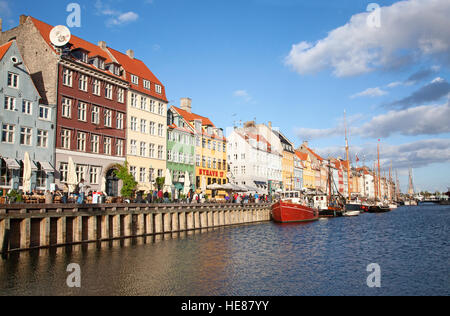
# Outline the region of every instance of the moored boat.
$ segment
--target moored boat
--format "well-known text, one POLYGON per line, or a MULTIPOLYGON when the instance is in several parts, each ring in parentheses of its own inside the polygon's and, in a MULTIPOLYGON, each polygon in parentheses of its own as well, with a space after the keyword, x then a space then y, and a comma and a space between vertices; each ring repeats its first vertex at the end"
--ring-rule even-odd
POLYGON ((374 206, 370 206, 368 212, 371 213, 383 213, 390 212, 391 210, 388 206, 378 205, 372 205, 374 206))
POLYGON ((330 217, 341 217, 343 216, 343 212, 342 208, 338 207, 329 206, 329 207, 325 209, 321 209, 319 212, 319 216, 323 218, 330 217))
POLYGON ((361 212, 359 211, 347 211, 345 212, 344 212, 343 216, 348 217, 359 216, 361 212))
POLYGON ((300 222, 304 222, 315 221, 319 219, 319 210, 315 209, 300 204, 280 201, 272 205, 272 215, 275 222, 284 223, 300 222))

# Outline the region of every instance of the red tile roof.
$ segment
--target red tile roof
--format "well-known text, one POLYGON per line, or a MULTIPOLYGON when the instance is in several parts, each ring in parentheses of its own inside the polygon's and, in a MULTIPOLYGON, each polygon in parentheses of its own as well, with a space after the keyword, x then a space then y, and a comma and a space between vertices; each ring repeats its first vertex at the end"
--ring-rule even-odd
POLYGON ((271 152, 271 144, 261 135, 252 133, 247 131, 243 132, 241 131, 236 132, 245 140, 248 141, 249 138, 256 140, 257 142, 261 142, 267 145, 267 151, 270 152, 271 152))
MULTIPOLYGON (((73 44, 72 49, 82 49, 88 52, 88 56, 92 58, 93 57, 98 56, 104 59, 106 64, 114 62, 108 52, 104 50, 97 45, 93 44, 78 37, 72 34, 70 40, 70 44, 73 44)), ((51 49, 55 50, 50 40, 49 35, 53 27, 52 26, 33 17, 30 17, 33 23, 36 27, 40 33, 42 37, 51 49)), ((87 64, 85 65, 114 77, 124 80, 124 78, 115 75, 109 71, 100 69, 95 67, 94 65, 87 64)))
POLYGON ((185 132, 192 134, 193 134, 195 133, 191 130, 187 128, 180 127, 175 124, 172 124, 168 126, 169 129, 173 129, 185 132))
POLYGON ((14 42, 12 41, 9 42, 1 46, 0 47, 0 61, 6 53, 12 44, 14 42))
POLYGON ((296 153, 297 157, 299 157, 301 161, 307 161, 308 157, 308 154, 302 152, 296 151, 295 150, 295 155, 296 153))
POLYGON ((215 127, 214 125, 208 118, 192 113, 186 111, 174 106, 172 106, 186 121, 191 122, 195 121, 196 120, 201 120, 203 126, 210 126, 215 127))
POLYGON ((311 149, 305 145, 302 146, 304 147, 314 156, 319 160, 321 161, 325 160, 322 157, 317 154, 311 149))
POLYGON ((131 89, 136 90, 142 93, 149 95, 167 102, 164 85, 163 87, 162 83, 158 79, 141 60, 137 59, 131 59, 128 55, 108 47, 108 49, 116 60, 122 65, 126 72, 126 78, 130 85, 131 89), (136 85, 131 82, 131 75, 139 76, 139 83, 140 84, 136 85), (150 90, 144 88, 143 83, 143 79, 150 81, 151 85, 150 90), (157 93, 155 86, 156 84, 161 86, 162 90, 161 94, 157 93))

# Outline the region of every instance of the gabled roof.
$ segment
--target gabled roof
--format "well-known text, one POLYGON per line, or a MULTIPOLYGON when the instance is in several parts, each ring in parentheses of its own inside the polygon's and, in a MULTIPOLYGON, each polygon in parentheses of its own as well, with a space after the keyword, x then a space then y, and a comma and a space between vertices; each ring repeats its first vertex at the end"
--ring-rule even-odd
POLYGON ((162 83, 158 79, 142 61, 138 59, 131 59, 128 55, 108 47, 108 49, 113 56, 117 61, 125 69, 126 73, 126 78, 130 85, 130 89, 136 90, 142 93, 149 95, 167 102, 164 85, 163 87, 162 83), (139 83, 140 84, 136 85, 131 82, 131 75, 139 76, 139 83), (144 88, 143 83, 143 79, 150 81, 151 85, 150 90, 144 88), (156 92, 155 84, 160 85, 162 89, 161 94, 156 92))
POLYGON ((303 161, 307 161, 308 159, 308 154, 306 153, 301 152, 297 151, 295 151, 295 153, 300 160, 303 161))
POLYGON ((316 158, 321 161, 325 160, 320 156, 314 152, 314 151, 304 144, 302 146, 308 150, 310 154, 311 154, 316 158))
MULTIPOLYGON (((105 60, 106 64, 114 62, 114 61, 108 53, 108 52, 99 47, 99 46, 84 40, 72 34, 71 38, 69 43, 72 45, 71 49, 82 49, 88 52, 88 57, 91 58, 96 57, 100 57, 105 60)), ((49 34, 53 27, 52 26, 33 17, 30 17, 31 20, 36 27, 40 33, 42 37, 52 50, 56 51, 50 40, 49 34)), ((93 65, 89 64, 85 64, 85 66, 90 67, 96 70, 117 78, 123 80, 125 79, 112 73, 106 70, 99 69, 93 65)))
POLYGON ((190 122, 192 122, 196 120, 201 120, 203 126, 208 126, 215 127, 213 123, 208 118, 192 113, 186 111, 174 106, 171 107, 187 121, 190 122))
POLYGON ((267 145, 267 152, 271 152, 271 144, 261 135, 249 132, 244 130, 239 130, 241 131, 236 131, 238 135, 240 135, 248 144, 249 142, 249 140, 252 139, 256 140, 257 142, 261 142, 267 145))
POLYGON ((193 130, 191 129, 178 126, 177 125, 173 123, 174 124, 168 125, 169 130, 170 129, 173 129, 179 131, 188 133, 193 134, 194 134, 193 130))
POLYGON ((3 59, 4 56, 9 49, 13 42, 14 41, 11 41, 1 46, 0 47, 0 60, 3 59))

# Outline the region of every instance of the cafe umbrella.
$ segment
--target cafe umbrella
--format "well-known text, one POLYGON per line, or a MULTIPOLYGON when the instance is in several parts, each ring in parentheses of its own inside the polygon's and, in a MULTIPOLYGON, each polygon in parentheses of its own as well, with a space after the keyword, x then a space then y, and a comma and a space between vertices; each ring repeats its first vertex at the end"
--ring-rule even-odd
POLYGON ((74 192, 77 185, 77 177, 75 164, 72 158, 73 157, 69 157, 68 162, 67 182, 68 188, 70 193, 74 192))
POLYGON ((23 165, 23 191, 27 193, 31 191, 31 175, 32 177, 31 162, 30 157, 28 152, 25 152, 24 156, 23 165))

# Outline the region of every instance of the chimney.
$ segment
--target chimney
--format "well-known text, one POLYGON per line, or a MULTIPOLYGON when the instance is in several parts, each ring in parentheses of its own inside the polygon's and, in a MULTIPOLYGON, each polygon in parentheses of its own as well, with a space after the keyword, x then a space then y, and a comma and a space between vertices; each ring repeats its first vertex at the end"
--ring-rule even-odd
POLYGON ((270 120, 268 123, 268 126, 271 130, 272 128, 272 123, 270 120))
POLYGON ((192 100, 189 98, 181 98, 180 101, 180 107, 181 109, 190 113, 192 113, 192 100))
POLYGON ((0 33, 2 33, 2 20, 0 17, 0 33))
POLYGON ((304 146, 309 147, 309 142, 308 141, 304 141, 303 144, 304 146))
POLYGON ((19 21, 20 25, 23 25, 25 22, 28 16, 24 15, 21 15, 19 21))
POLYGON ((131 59, 134 59, 134 51, 130 49, 126 51, 127 56, 131 59))
POLYGON ((101 49, 106 50, 107 46, 105 41, 100 41, 99 40, 98 45, 101 49))

